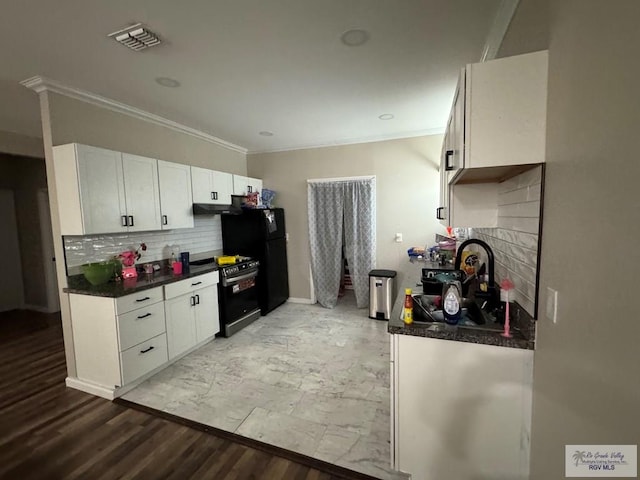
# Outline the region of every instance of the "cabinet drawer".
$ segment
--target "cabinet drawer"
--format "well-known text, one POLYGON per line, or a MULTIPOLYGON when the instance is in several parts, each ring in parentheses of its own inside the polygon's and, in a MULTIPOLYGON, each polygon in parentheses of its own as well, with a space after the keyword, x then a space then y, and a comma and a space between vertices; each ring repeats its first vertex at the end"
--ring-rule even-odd
POLYGON ((130 383, 147 373, 162 365, 168 361, 166 335, 164 333, 153 338, 128 349, 124 351, 120 354, 121 360, 123 386, 130 383))
POLYGON ((129 295, 122 297, 116 298, 116 313, 119 315, 159 302, 163 300, 163 292, 162 287, 157 287, 151 289, 145 290, 129 295))
POLYGON ((165 317, 164 302, 160 302, 117 316, 120 351, 124 351, 131 347, 151 338, 164 333, 166 329, 165 322, 165 317))
POLYGON ((165 287, 165 298, 168 299, 174 298, 183 295, 188 294, 198 289, 217 284, 218 282, 218 270, 201 275, 167 285, 165 287))

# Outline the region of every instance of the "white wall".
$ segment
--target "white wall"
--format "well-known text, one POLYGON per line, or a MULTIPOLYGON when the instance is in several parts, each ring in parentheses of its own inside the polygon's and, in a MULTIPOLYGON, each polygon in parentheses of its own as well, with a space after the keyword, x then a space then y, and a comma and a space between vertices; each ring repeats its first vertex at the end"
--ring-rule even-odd
POLYGON ((39 158, 44 158, 44 147, 42 139, 0 130, 0 153, 25 156, 39 158))
MULTIPOLYGON (((549 58, 547 154, 541 263, 541 305, 546 305, 546 287, 559 291, 558 320, 554 325, 541 310, 535 351, 531 479, 542 480, 564 478, 564 449, 566 444, 640 444, 640 384, 638 370, 640 363, 640 326, 637 303, 637 240, 640 235, 638 217, 640 210, 638 149, 640 54, 640 2, 633 0, 598 1, 592 0, 549 2, 549 58)), ((529 29, 509 34, 516 44, 526 48, 529 29)), ((534 0, 521 0, 520 13, 535 11, 541 2, 534 0)), ((521 19, 515 24, 526 25, 526 19, 521 19)), ((535 24, 538 14, 530 20, 535 24)))
MULTIPOLYGON (((264 179, 264 187, 277 191, 275 205, 285 208, 287 228, 290 238, 288 246, 290 291, 293 298, 310 298, 309 248, 307 210, 307 179, 372 175, 376 175, 377 206, 377 267, 403 271, 408 260, 406 250, 412 246, 433 245, 435 232, 444 233, 444 229, 435 218, 435 212, 439 199, 439 159, 443 134, 405 139, 361 144, 252 155, 248 156, 248 175, 264 179), (395 233, 403 233, 404 243, 394 243, 395 233)), ((403 280, 401 275, 398 280, 400 285, 403 280)))

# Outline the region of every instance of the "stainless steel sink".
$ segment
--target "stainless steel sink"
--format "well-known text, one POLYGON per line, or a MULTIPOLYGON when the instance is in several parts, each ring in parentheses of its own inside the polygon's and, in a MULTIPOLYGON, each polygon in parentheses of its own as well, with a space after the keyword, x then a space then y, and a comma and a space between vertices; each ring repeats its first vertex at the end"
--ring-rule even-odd
MULTIPOLYGON (((502 329, 502 325, 496 323, 493 317, 483 310, 474 299, 462 298, 462 317, 458 324, 458 328, 466 328, 490 331, 498 331, 502 329)), ((444 323, 444 318, 442 310, 437 304, 437 296, 415 294, 412 295, 414 308, 414 322, 418 323, 431 324, 444 323)))

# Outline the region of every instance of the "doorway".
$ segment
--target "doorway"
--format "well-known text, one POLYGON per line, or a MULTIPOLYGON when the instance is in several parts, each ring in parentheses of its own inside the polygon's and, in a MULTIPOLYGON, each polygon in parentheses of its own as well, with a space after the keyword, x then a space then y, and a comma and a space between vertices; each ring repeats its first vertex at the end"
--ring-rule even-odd
POLYGON ((21 259, 18 234, 14 195, 13 190, 7 189, 0 189, 0 249, 3 253, 3 278, 0 290, 0 311, 5 311, 23 308, 24 300, 21 259))
POLYGON ((324 308, 334 308, 337 302, 346 264, 349 270, 349 275, 358 308, 365 308, 369 302, 368 272, 375 267, 376 259, 376 202, 375 175, 365 177, 355 177, 307 180, 309 233, 312 281, 316 299, 324 308))

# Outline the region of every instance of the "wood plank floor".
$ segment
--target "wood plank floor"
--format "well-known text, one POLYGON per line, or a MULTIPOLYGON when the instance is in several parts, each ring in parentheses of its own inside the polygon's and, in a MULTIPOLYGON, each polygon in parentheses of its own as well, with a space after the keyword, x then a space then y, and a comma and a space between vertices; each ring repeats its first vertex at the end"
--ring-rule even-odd
POLYGON ((0 479, 32 479, 189 479, 242 480, 247 479, 340 480, 363 477, 359 475, 340 476, 211 434, 68 388, 64 384, 66 372, 62 335, 59 316, 20 311, 0 313, 0 479))

